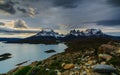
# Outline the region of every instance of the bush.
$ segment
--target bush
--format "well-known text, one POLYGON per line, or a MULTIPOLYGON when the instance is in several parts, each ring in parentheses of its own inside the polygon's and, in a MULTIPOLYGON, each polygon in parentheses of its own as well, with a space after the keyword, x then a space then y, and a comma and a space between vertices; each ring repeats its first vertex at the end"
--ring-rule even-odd
POLYGON ((42 61, 39 61, 37 64, 37 66, 42 64, 42 61))
POLYGON ((40 68, 36 66, 32 68, 27 74, 28 75, 33 75, 37 74, 40 70, 40 68))
POLYGON ((46 70, 44 67, 42 67, 38 70, 40 71, 33 75, 48 75, 47 71, 46 70))
POLYGON ((120 57, 116 57, 112 58, 109 62, 109 63, 114 65, 115 66, 120 66, 120 57))
POLYGON ((23 67, 23 68, 19 70, 15 73, 12 75, 25 75, 33 68, 30 66, 27 66, 23 67))
POLYGON ((50 65, 50 69, 61 69, 61 65, 62 63, 56 60, 57 61, 55 61, 50 65))
POLYGON ((49 70, 49 75, 57 75, 57 73, 55 71, 51 70, 50 72, 49 70))

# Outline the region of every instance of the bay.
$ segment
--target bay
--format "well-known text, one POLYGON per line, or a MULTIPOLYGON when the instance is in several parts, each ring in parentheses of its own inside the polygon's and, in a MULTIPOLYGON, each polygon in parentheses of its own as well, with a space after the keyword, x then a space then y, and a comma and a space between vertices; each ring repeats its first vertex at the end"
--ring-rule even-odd
POLYGON ((30 61, 24 64, 25 65, 27 65, 31 63, 31 62, 38 61, 45 59, 55 54, 60 53, 65 51, 63 50, 67 48, 67 47, 66 45, 62 43, 58 44, 51 45, 39 44, 10 44, 0 43, 0 55, 5 53, 9 53, 13 55, 11 56, 12 58, 2 61, 0 61, 0 73, 4 73, 9 71, 10 70, 15 68, 16 67, 15 65, 22 62, 30 60, 30 61), (54 50, 57 52, 53 53, 46 53, 44 52, 48 50, 54 50))

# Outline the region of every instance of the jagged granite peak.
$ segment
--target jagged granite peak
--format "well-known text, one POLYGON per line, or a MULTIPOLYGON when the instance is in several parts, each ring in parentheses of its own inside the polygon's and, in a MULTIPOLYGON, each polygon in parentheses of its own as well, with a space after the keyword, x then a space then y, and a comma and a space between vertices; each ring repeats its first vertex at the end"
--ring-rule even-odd
POLYGON ((71 35, 80 36, 85 36, 98 35, 103 35, 103 32, 99 29, 87 29, 84 31, 77 30, 73 29, 75 30, 71 30, 69 34, 71 35))
MULTIPOLYGON (((67 35, 81 36, 86 36, 99 35, 103 35, 104 33, 99 29, 87 29, 84 31, 77 30, 73 29, 75 30, 71 30, 67 35)), ((42 30, 34 36, 46 36, 59 37, 65 37, 66 35, 60 34, 51 29, 44 29, 42 30)))
POLYGON ((84 32, 87 33, 89 35, 100 35, 104 33, 99 29, 88 29, 84 32))

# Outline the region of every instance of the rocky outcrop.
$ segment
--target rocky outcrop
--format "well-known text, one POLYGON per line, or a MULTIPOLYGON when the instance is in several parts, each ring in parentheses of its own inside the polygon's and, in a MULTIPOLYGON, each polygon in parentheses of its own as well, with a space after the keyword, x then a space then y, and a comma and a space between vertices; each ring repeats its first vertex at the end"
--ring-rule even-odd
POLYGON ((57 51, 54 50, 48 50, 44 52, 48 53, 53 53, 57 51))
POLYGON ((113 46, 115 45, 104 44, 100 46, 98 52, 102 54, 109 54, 113 56, 116 56, 118 48, 119 47, 113 46))
POLYGON ((76 66, 73 64, 68 64, 62 63, 62 67, 66 70, 69 70, 74 68, 76 66))

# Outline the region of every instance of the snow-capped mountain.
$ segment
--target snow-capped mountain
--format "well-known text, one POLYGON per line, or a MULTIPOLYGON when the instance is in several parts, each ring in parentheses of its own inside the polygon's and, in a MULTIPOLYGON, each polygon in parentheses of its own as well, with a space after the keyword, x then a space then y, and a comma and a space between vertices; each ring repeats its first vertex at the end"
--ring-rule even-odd
POLYGON ((99 29, 86 29, 85 31, 73 30, 71 30, 69 34, 71 35, 78 36, 86 36, 99 35, 103 35, 104 33, 99 29))
POLYGON ((64 35, 58 33, 53 31, 54 30, 43 30, 41 31, 34 36, 51 36, 56 38, 60 37, 64 37, 64 35))
POLYGON ((64 37, 73 35, 74 36, 86 36, 99 35, 103 35, 104 33, 99 29, 86 29, 85 31, 73 30, 72 30, 67 34, 66 35, 60 34, 50 29, 46 30, 43 30, 38 33, 35 35, 33 36, 38 37, 42 37, 40 36, 45 37, 51 37, 60 38, 64 38, 64 37))
POLYGON ((57 37, 55 38, 60 37, 64 37, 68 35, 81 36, 86 36, 99 35, 103 35, 104 33, 99 29, 87 29, 84 31, 76 30, 72 30, 67 34, 66 35, 60 34, 56 32, 55 32, 52 30, 43 30, 36 34, 35 36, 48 36, 57 37))

